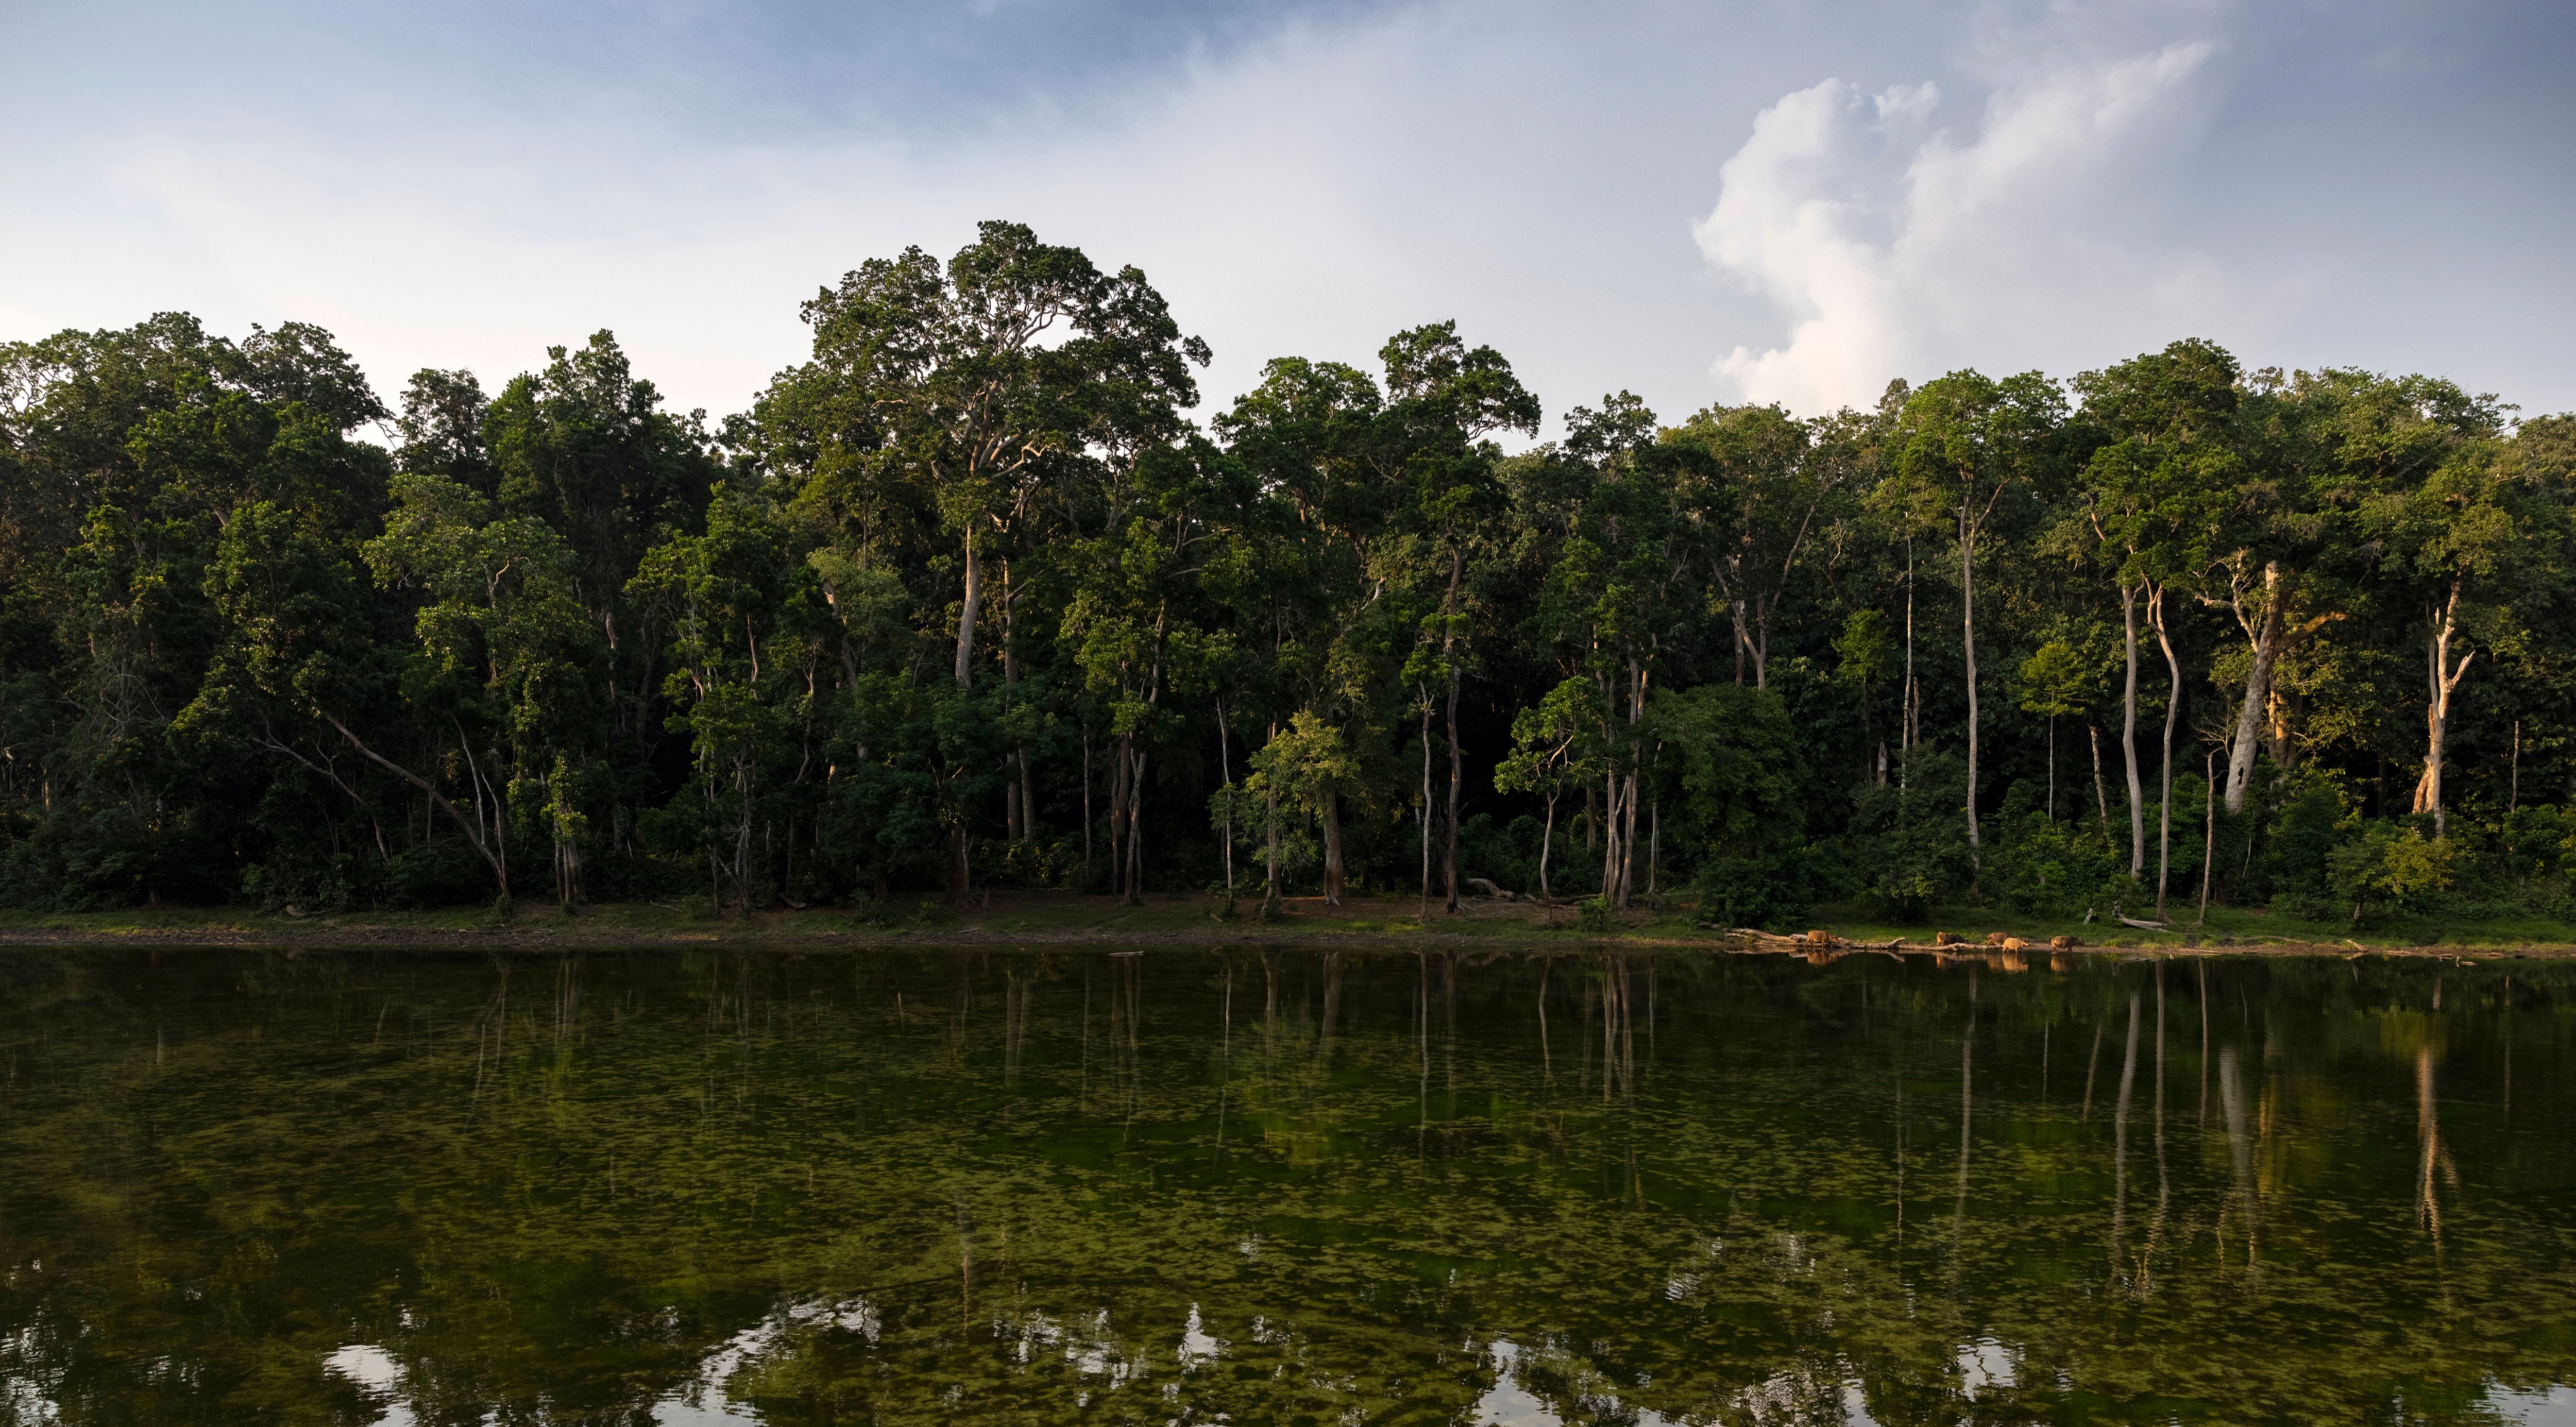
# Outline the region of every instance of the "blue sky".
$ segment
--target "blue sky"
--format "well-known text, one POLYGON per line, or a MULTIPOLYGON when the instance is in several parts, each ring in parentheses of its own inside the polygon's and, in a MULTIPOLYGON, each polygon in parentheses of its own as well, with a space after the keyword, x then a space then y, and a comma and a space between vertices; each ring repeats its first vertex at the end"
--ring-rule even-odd
POLYGON ((1448 317, 1511 357, 1553 412, 1627 387, 1671 420, 1714 401, 1777 400, 1811 413, 1958 366, 2071 374, 2189 334, 2223 341, 2250 364, 2434 371, 2537 412, 2576 408, 2575 10, 2559 4, 2087 3, 1658 5, 1113 3, 852 4, 32 4, 0 0, 0 338, 192 309, 221 331, 297 317, 337 331, 389 394, 419 365, 473 367, 494 387, 559 344, 611 327, 678 406, 730 412, 804 350, 796 303, 867 256, 959 246, 980 217, 1015 217, 1109 265, 1138 263, 1218 352, 1208 394, 1221 402, 1283 353, 1365 361, 1395 328, 1448 317))

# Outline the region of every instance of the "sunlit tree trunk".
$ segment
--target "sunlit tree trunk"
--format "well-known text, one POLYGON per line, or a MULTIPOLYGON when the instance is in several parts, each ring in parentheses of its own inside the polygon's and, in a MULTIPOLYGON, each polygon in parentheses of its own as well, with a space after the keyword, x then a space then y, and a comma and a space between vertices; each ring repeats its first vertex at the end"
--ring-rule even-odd
POLYGON ((2428 755, 2414 798, 2413 813, 2433 813, 2437 836, 2447 835, 2447 817, 2443 789, 2448 712, 2452 697, 2476 652, 2464 653, 2454 665, 2448 655, 2456 634, 2456 615, 2461 593, 2460 583, 2455 580, 2445 606, 2431 622, 2431 637, 2428 643, 2428 755))
POLYGON ((2287 593, 2277 562, 2267 562, 2264 571, 2264 594, 2262 612, 2250 629, 2253 659, 2230 753, 2229 781, 2224 801, 2230 815, 2243 813, 2257 744, 2268 705, 2275 663, 2286 640, 2284 605, 2287 593))

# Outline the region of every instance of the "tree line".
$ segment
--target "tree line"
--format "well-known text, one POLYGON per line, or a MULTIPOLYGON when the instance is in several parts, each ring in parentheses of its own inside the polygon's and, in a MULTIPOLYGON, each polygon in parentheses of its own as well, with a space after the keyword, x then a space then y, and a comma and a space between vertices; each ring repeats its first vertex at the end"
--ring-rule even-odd
POLYGON ((0 901, 29 909, 228 902, 301 908, 694 897, 714 911, 1030 887, 1323 895, 1404 895, 1430 915, 1492 885, 1621 907, 1682 893, 1731 924, 1785 924, 1822 899, 1912 919, 1947 901, 2142 919, 2211 900, 2316 919, 2563 909, 2576 833, 2568 566, 2576 417, 2534 418, 2436 377, 2254 369, 2198 339, 2073 376, 1945 374, 1824 417, 1716 405, 1670 424, 1625 391, 1564 412, 1562 440, 1534 444, 1543 410, 1501 354, 1441 322, 1396 333, 1371 368, 1281 357, 1230 408, 1193 420, 1208 354, 1143 275, 994 222, 958 253, 870 260, 802 305, 812 352, 721 422, 670 412, 605 331, 489 393, 471 371, 419 371, 389 408, 327 332, 297 322, 227 340, 184 314, 0 347, 0 901))

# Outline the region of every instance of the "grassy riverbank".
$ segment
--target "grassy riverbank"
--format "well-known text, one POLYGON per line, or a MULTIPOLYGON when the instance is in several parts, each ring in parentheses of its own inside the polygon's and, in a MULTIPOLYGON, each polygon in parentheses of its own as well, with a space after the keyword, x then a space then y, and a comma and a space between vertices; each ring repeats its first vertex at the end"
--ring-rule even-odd
MULTIPOLYGON (((367 945, 486 947, 729 944, 840 946, 919 944, 1200 944, 1245 941, 1510 945, 1612 941, 1646 944, 1716 944, 1730 939, 1722 929, 1703 928, 1696 907, 1671 899, 1618 916, 1608 930, 1579 928, 1576 909, 1474 898, 1455 916, 1434 910, 1426 922, 1413 898, 1356 896, 1331 909, 1318 898, 1291 899, 1281 920, 1256 921, 1257 899, 1240 898, 1230 920, 1204 895, 1155 895, 1140 906, 1121 906, 1108 896, 997 892, 962 910, 928 897, 849 909, 776 910, 713 919, 654 904, 591 905, 570 916, 549 906, 502 919, 487 907, 291 916, 236 909, 143 908, 80 914, 0 913, 0 944, 367 945)), ((2062 933, 2095 948, 2275 950, 2434 949, 2576 955, 2576 926, 2540 917, 2452 924, 2426 918, 2355 929, 2340 924, 2298 922, 2257 910, 2213 909, 2205 926, 2184 913, 2166 932, 2052 920, 1978 908, 1943 908, 1926 924, 1897 926, 1848 907, 1826 907, 1803 926, 1856 942, 1930 943, 1937 930, 1979 941, 1995 931, 2039 943, 2062 933)))

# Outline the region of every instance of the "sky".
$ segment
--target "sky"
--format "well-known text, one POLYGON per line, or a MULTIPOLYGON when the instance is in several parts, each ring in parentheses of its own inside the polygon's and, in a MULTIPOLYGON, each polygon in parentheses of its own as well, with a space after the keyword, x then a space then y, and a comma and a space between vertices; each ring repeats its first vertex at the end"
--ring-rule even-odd
POLYGON ((1711 403, 1774 402, 1813 415, 1960 367, 2071 376, 2190 335, 2220 341, 2247 365, 2436 373, 2539 414, 2576 405, 2576 6, 2279 0, 1591 4, 1045 0, 755 5, 724 0, 158 3, 0 4, 0 342, 190 310, 223 334, 298 319, 333 330, 391 401, 416 368, 472 368, 490 389, 605 327, 677 408, 735 412, 808 348, 797 305, 868 257, 962 247, 981 218, 1013 218, 1109 267, 1138 265, 1218 356, 1201 385, 1219 408, 1284 354, 1369 364, 1390 333, 1443 318, 1506 356, 1555 417, 1624 388, 1674 422, 1711 403))

